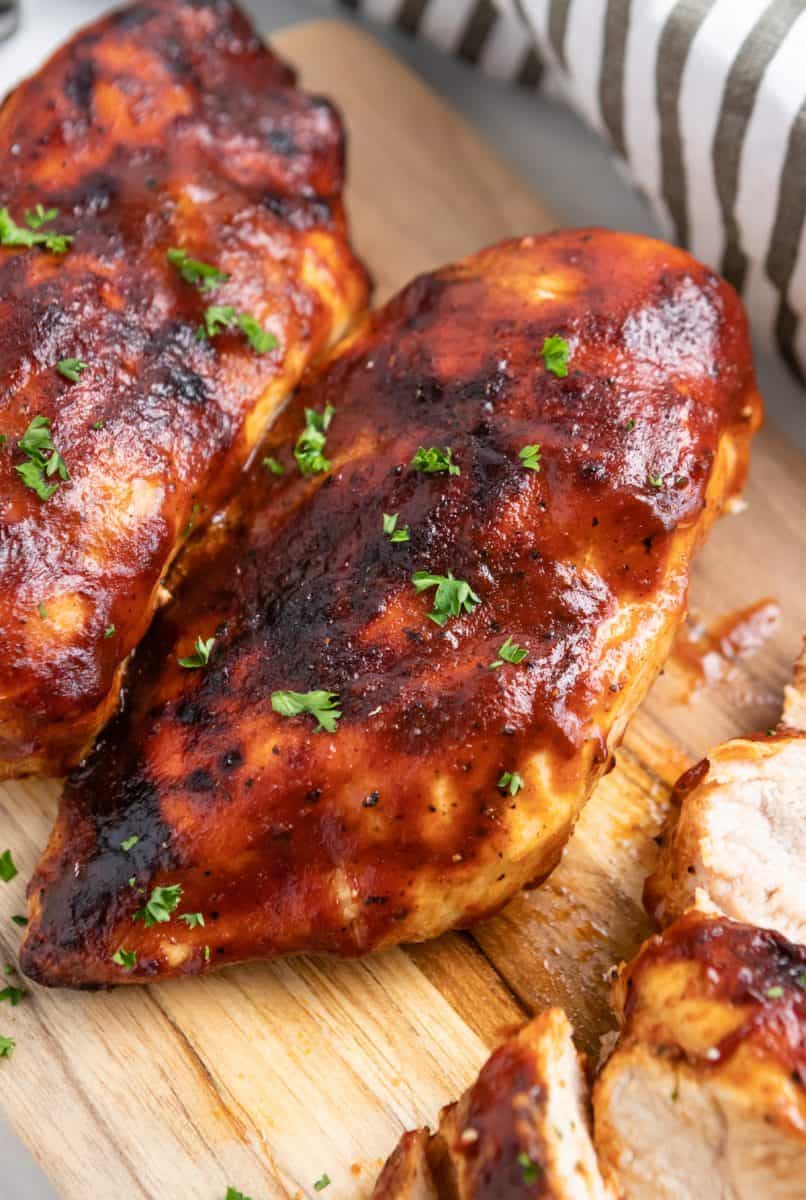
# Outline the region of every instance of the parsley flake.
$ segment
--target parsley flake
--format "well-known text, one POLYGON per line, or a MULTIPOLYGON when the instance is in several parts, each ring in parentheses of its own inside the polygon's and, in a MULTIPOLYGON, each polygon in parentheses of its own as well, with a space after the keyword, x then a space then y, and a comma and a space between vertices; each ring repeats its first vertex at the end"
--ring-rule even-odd
POLYGON ((555 335, 545 338, 540 352, 547 370, 562 379, 567 376, 570 351, 569 343, 562 336, 555 335))
POLYGON ((67 481, 70 477, 66 464, 52 442, 49 418, 37 414, 31 421, 23 436, 19 439, 18 448, 29 460, 15 468, 25 484, 44 501, 49 500, 59 486, 58 480, 50 485, 45 482, 57 472, 60 480, 67 481))
POLYGON ((182 891, 180 884, 154 888, 150 897, 143 908, 134 913, 133 920, 142 919, 146 927, 150 927, 157 923, 165 923, 169 921, 172 914, 180 902, 182 891))
POLYGON ((528 1184, 535 1183, 542 1174, 542 1167, 530 1155, 525 1152, 520 1152, 517 1157, 518 1165, 521 1167, 523 1182, 528 1184))
POLYGON ((432 575, 424 571, 417 571, 412 576, 412 582, 418 594, 432 587, 436 587, 433 607, 427 616, 439 626, 443 627, 450 617, 459 617, 464 612, 470 615, 481 601, 466 581, 457 579, 449 572, 447 576, 432 575))
POLYGON ((42 231, 41 226, 53 220, 59 214, 57 209, 44 210, 39 204, 35 210, 26 212, 25 217, 27 228, 17 225, 11 216, 7 207, 0 208, 0 245, 5 246, 31 248, 35 246, 42 246, 48 251, 55 254, 65 254, 74 239, 72 235, 58 234, 51 231, 42 231))
POLYGON ((331 1181, 327 1173, 323 1173, 319 1179, 313 1183, 314 1191, 318 1192, 322 1191, 330 1185, 331 1181))
POLYGON ((196 336, 200 340, 217 336, 226 330, 236 327, 244 334, 253 350, 260 354, 264 354, 278 345, 276 337, 268 331, 263 329, 253 315, 238 311, 232 305, 211 305, 205 311, 203 319, 204 323, 197 330, 196 336))
POLYGON ((116 628, 114 624, 111 624, 106 627, 103 636, 106 639, 110 638, 116 633, 116 628))
POLYGON ((191 929, 204 926, 205 922, 203 914, 199 912, 191 913, 180 914, 178 919, 186 923, 188 928, 191 929))
POLYGON ((250 1198, 236 1189, 230 1186, 228 1187, 225 1200, 250 1200, 250 1198))
POLYGON ((207 665, 212 651, 215 644, 215 638, 210 638, 205 640, 198 636, 195 645, 195 654, 177 659, 180 666, 189 669, 197 669, 207 665))
POLYGON ((13 861, 11 851, 7 849, 0 856, 0 879, 4 882, 9 882, 17 876, 18 870, 13 861))
POLYGON ((777 985, 767 989, 765 994, 767 998, 776 999, 783 997, 784 993, 784 987, 777 985))
POLYGON ((37 611, 39 616, 42 620, 47 620, 48 616, 45 604, 42 602, 40 602, 37 607, 37 611))
POLYGON ((21 915, 14 914, 16 915, 12 915, 11 919, 17 926, 22 927, 27 927, 28 923, 28 917, 21 915))
POLYGON ((230 278, 229 274, 222 272, 217 268, 200 260, 190 257, 183 248, 170 248, 167 252, 166 256, 170 264, 175 267, 185 281, 198 286, 202 292, 210 291, 230 278))
POLYGON ((120 845, 121 850, 125 852, 129 851, 139 842, 139 835, 132 835, 123 841, 122 841, 120 845))
POLYGON ((528 655, 528 650, 520 646, 513 642, 510 635, 498 650, 498 658, 490 664, 490 669, 495 669, 501 666, 506 662, 514 665, 520 664, 528 655))
POLYGON ((524 786, 524 779, 516 772, 507 772, 502 774, 497 783, 498 788, 509 792, 510 796, 515 796, 524 786))
POLYGON ((8 986, 0 990, 0 1002, 10 1002, 12 1007, 16 1007, 27 994, 25 990, 14 986, 8 986))
POLYGON ((650 473, 648 476, 648 482, 651 487, 658 489, 662 488, 664 485, 664 477, 660 474, 656 474, 650 473))
POLYGON ((410 462, 413 469, 423 473, 430 474, 446 472, 451 476, 458 476, 462 473, 460 467, 452 461, 452 452, 451 448, 440 449, 436 447, 419 447, 410 462))
POLYGON ((541 450, 539 444, 531 444, 523 447, 519 452, 519 457, 525 469, 531 470, 537 472, 541 471, 541 450))
POLYGON ((84 372, 87 368, 88 364, 77 358, 66 358, 57 362, 56 369, 62 376, 72 382, 78 382, 84 372))
POLYGON ((273 475, 279 476, 284 474, 284 468, 280 462, 273 456, 267 456, 262 459, 262 465, 273 475))
POLYGON ((209 963, 211 956, 211 951, 209 945, 205 945, 204 950, 204 961, 209 963))
POLYGON ((338 721, 341 717, 341 710, 337 707, 339 703, 338 694, 323 690, 314 690, 306 693, 291 691, 274 691, 271 695, 272 709, 281 716, 290 717, 305 714, 313 715, 318 723, 317 729, 324 729, 328 732, 335 732, 338 721))
POLYGON ((11 1058, 16 1047, 16 1043, 14 1039, 0 1036, 0 1058, 11 1058))
POLYGON ((321 413, 309 408, 305 409, 305 426, 298 438, 294 450, 294 456, 302 475, 308 476, 328 471, 332 463, 323 455, 326 439, 326 433, 330 426, 335 410, 330 404, 321 413))
POLYGON ((396 544, 410 542, 410 526, 405 526, 397 527, 397 523, 399 518, 399 514, 389 514, 383 513, 383 532, 388 535, 391 543, 396 544))
POLYGON ((133 970, 137 964, 137 954, 133 951, 127 951, 121 946, 112 957, 112 961, 117 965, 129 971, 133 970))
POLYGON ((253 315, 242 312, 237 317, 238 326, 247 339, 252 349, 259 354, 264 354, 277 347, 278 343, 277 339, 272 333, 261 326, 253 315))

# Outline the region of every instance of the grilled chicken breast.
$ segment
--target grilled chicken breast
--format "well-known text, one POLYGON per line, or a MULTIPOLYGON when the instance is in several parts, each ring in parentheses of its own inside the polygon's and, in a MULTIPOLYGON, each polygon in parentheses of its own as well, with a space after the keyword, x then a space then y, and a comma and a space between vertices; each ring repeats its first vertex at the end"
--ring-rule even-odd
POLYGON ((386 1164, 373 1192, 373 1200, 527 1200, 605 1200, 611 1193, 606 1189, 598 1168, 589 1130, 589 1102, 584 1074, 572 1040, 571 1026, 561 1009, 546 1010, 495 1051, 470 1089, 441 1113, 438 1131, 430 1136, 427 1129, 406 1133, 386 1164))
POLYGON ((806 684, 802 660, 787 691, 783 718, 776 731, 727 741, 681 778, 675 790, 670 818, 661 838, 661 851, 656 869, 645 883, 644 898, 647 910, 662 924, 669 923, 693 905, 719 912, 737 920, 776 930, 797 943, 806 941, 806 684))
POLYGON ((132 668, 125 710, 66 788, 56 829, 32 883, 23 968, 42 983, 73 985, 138 981, 304 950, 356 955, 467 924, 495 911, 523 885, 551 871, 626 722, 660 666, 684 609, 690 557, 712 519, 743 482, 749 438, 760 416, 744 316, 734 292, 685 253, 644 237, 585 230, 508 242, 415 281, 372 318, 299 393, 274 425, 230 523, 217 523, 186 556, 173 603, 161 611, 132 668))
POLYGON ((615 1006, 623 1026, 619 1040, 594 1089, 595 1141, 603 1171, 612 1174, 626 1200, 802 1200, 806 1191, 806 950, 773 933, 696 911, 684 915, 660 936, 650 939, 621 975, 615 987, 615 1006))
POLYGON ((0 776, 60 772, 78 761, 116 704, 123 664, 149 624, 160 593, 160 579, 191 526, 200 524, 231 492, 266 424, 310 362, 347 328, 366 299, 366 277, 348 246, 341 200, 344 140, 340 119, 327 102, 296 90, 292 71, 261 45, 245 17, 229 1, 146 0, 105 17, 79 34, 6 99, 0 111, 0 521, 0 776))

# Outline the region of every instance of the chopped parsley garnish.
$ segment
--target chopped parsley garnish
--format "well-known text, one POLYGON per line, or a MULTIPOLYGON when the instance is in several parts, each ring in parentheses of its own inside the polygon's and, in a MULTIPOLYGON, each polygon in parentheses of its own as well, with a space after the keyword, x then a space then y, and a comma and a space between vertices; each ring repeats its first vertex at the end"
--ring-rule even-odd
POLYGON ((276 347, 278 343, 274 335, 261 327, 257 320, 250 313, 238 312, 231 305, 211 305, 204 311, 204 324, 197 329, 197 338, 201 340, 217 336, 225 330, 237 327, 246 337, 251 347, 259 354, 263 354, 276 347))
POLYGON ((3 432, 0 436, 0 450, 5 449, 7 442, 7 435, 3 432))
POLYGON ((196 669, 207 665, 212 651, 215 644, 215 638, 210 638, 205 640, 198 636, 195 645, 195 654, 177 659, 180 666, 190 669, 196 669))
POLYGON ((198 502, 194 502, 193 504, 188 522, 183 531, 182 536, 187 538, 194 529, 196 516, 200 507, 198 502))
POLYGON ((91 428, 96 431, 103 429, 105 425, 104 419, 98 419, 92 424, 91 428))
POLYGON ((457 579, 449 572, 447 576, 432 575, 424 571, 417 571, 412 576, 412 582, 418 594, 432 587, 437 587, 432 610, 427 616, 439 626, 443 627, 451 617, 461 616, 463 612, 470 614, 481 601, 466 581, 457 579))
POLYGON ((501 666, 506 662, 515 665, 520 664, 528 655, 528 650, 520 646, 513 642, 511 637, 508 637, 498 650, 498 658, 490 664, 491 669, 495 669, 501 666))
POLYGON ((305 409, 305 426, 298 438, 294 450, 294 456, 302 475, 308 476, 328 471, 331 463, 323 454, 326 440, 326 433, 331 423, 335 410, 332 405, 327 405, 322 413, 309 408, 305 409))
POLYGON ((322 1191, 330 1185, 331 1181, 327 1173, 323 1173, 319 1179, 313 1183, 314 1191, 318 1192, 322 1191))
POLYGON ((112 961, 117 965, 129 971, 133 970, 137 964, 137 954, 133 951, 127 951, 121 946, 112 957, 112 961))
POLYGON ((28 923, 28 918, 25 916, 16 914, 12 915, 11 919, 17 926, 22 927, 27 927, 28 923))
POLYGON ((199 912, 191 913, 180 914, 178 919, 185 922, 190 930, 191 929, 204 926, 205 922, 203 914, 199 912))
POLYGON ((9 882, 17 876, 18 870, 13 861, 11 851, 7 849, 0 854, 0 879, 4 882, 9 882))
POLYGON ((520 1152, 517 1157, 517 1162, 521 1168, 522 1174, 523 1182, 528 1184, 535 1183, 543 1172, 541 1166, 525 1152, 520 1152))
POLYGON ((50 478, 57 472, 60 480, 65 481, 70 479, 69 471, 62 457, 55 448, 51 438, 49 418, 37 414, 32 420, 18 443, 18 448, 26 457, 28 461, 15 468, 25 484, 30 488, 45 502, 55 493, 59 485, 58 481, 51 484, 46 484, 46 477, 50 478))
POLYGON ((797 982, 802 989, 806 990, 806 971, 803 971, 798 977, 797 982))
POLYGON ((524 779, 516 772, 507 772, 502 774, 498 781, 496 786, 504 791, 508 791, 511 796, 515 796, 524 786, 524 779))
POLYGON ((411 461, 411 465, 414 469, 423 473, 437 473, 446 472, 452 476, 458 476, 462 473, 460 467, 452 461, 452 451, 449 447, 442 450, 436 447, 419 447, 411 461))
POLYGON ((570 349, 569 344, 562 336, 555 335, 545 338, 541 351, 541 355, 547 369, 559 378, 567 377, 570 349))
POLYGON ((264 354, 277 347, 278 343, 276 337, 270 331, 263 329, 255 317, 250 314, 241 312, 238 316, 237 320, 240 330, 244 334, 253 350, 259 354, 264 354))
POLYGON ((656 474, 650 473, 648 476, 648 482, 651 487, 658 489, 662 488, 664 485, 664 477, 660 474, 656 474))
POLYGON ((185 281, 198 286, 202 292, 208 291, 231 278, 228 274, 221 271, 217 268, 200 260, 190 257, 183 248, 170 248, 167 252, 166 256, 168 260, 179 272, 185 281))
POLYGON ((59 361, 56 365, 56 370, 65 378, 72 382, 78 382, 82 374, 87 368, 88 364, 77 358, 67 358, 59 361))
POLYGON ((265 456, 262 461, 262 465, 273 475, 279 476, 284 474, 284 468, 280 462, 273 456, 265 456))
POLYGON ((317 727, 332 733, 336 730, 338 721, 341 717, 341 710, 337 707, 340 699, 336 693, 323 690, 315 690, 305 693, 290 691, 276 691, 271 694, 272 709, 280 715, 286 717, 308 714, 313 715, 318 723, 317 727))
POLYGON ((539 444, 531 444, 523 447, 519 452, 519 457, 524 467, 529 470, 539 472, 541 468, 541 452, 539 444))
POLYGON ((631 432, 635 427, 636 423, 635 418, 631 417, 625 422, 623 427, 625 432, 631 432))
POLYGON ((37 611, 39 616, 42 620, 47 620, 48 616, 46 608, 44 603, 40 602, 37 607, 37 611))
POLYGON ((771 999, 778 999, 784 996, 784 987, 777 985, 767 989, 765 995, 771 999))
POLYGON ((204 961, 209 963, 211 956, 211 951, 209 945, 205 945, 204 950, 204 961))
POLYGON ((105 639, 111 638, 116 632, 116 628, 114 624, 109 624, 106 628, 103 635, 105 639))
POLYGON ((129 851, 139 842, 139 835, 132 835, 123 841, 122 841, 120 845, 121 850, 125 852, 129 851))
POLYGON ((26 995, 25 990, 14 986, 8 986, 0 990, 0 1002, 10 1002, 12 1007, 16 1007, 26 995))
POLYGON ((250 1198, 231 1186, 228 1187, 225 1200, 250 1200, 250 1198))
POLYGON ((395 544, 409 542, 410 540, 410 526, 405 526, 397 527, 397 523, 399 518, 399 514, 389 514, 383 513, 383 532, 389 536, 390 542, 395 544))
POLYGON ((0 1036, 0 1058, 11 1058, 13 1054, 16 1044, 14 1039, 0 1036))
POLYGON ((180 902, 182 891, 180 884, 154 888, 150 897, 143 908, 134 913, 133 920, 142 919, 146 927, 150 927, 157 923, 165 923, 169 921, 172 914, 180 902))
POLYGON ((42 246, 48 251, 55 254, 65 254, 74 239, 72 235, 59 234, 51 231, 42 231, 42 226, 55 219, 58 214, 58 209, 45 210, 41 204, 34 210, 26 211, 24 219, 28 228, 17 225, 11 216, 7 207, 0 208, 0 245, 14 247, 30 248, 36 246, 42 246))

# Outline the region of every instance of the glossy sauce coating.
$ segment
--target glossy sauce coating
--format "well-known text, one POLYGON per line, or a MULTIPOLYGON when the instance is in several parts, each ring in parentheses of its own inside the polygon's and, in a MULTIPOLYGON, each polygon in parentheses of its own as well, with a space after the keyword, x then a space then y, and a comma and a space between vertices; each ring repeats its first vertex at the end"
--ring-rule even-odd
POLYGON ((689 1060, 716 1070, 741 1048, 746 1055, 749 1045, 756 1057, 775 1061, 786 1074, 806 1088, 806 948, 789 942, 781 934, 692 910, 676 921, 662 935, 647 942, 638 957, 629 964, 618 986, 623 996, 623 1011, 628 1033, 632 1020, 639 1017, 648 975, 670 965, 685 964, 693 969, 686 990, 676 1001, 703 1001, 735 1010, 737 1017, 729 1030, 701 1056, 681 1046, 689 1060))
POLYGON ((660 667, 683 611, 690 555, 719 509, 743 482, 750 435, 760 419, 744 315, 731 289, 683 252, 642 237, 582 230, 506 243, 410 284, 312 379, 274 425, 234 511, 200 538, 185 557, 173 604, 161 611, 133 666, 125 709, 65 791, 59 823, 31 888, 31 922, 22 960, 27 971, 46 983, 127 982, 301 950, 356 954, 474 921, 504 903, 517 888, 551 870, 628 717, 660 667), (419 569, 468 581, 481 603, 441 628, 428 619, 434 592, 417 595, 410 579, 419 569), (272 711, 271 694, 286 690, 337 692, 342 715, 336 733, 316 732, 312 716, 284 718, 272 711), (325 445, 330 471, 302 477, 292 454, 309 408, 321 412, 335 408, 325 445), (190 930, 176 918, 148 929, 131 919, 152 887, 181 884, 179 912, 203 912, 206 926, 190 930), (418 447, 450 447, 462 474, 421 474, 410 467, 418 447), (569 375, 561 379, 546 368, 540 348, 554 334, 570 344, 569 375), (200 671, 177 666, 199 637, 217 639, 208 665, 200 671), (507 636, 529 652, 525 662, 490 668, 507 636), (410 541, 394 545, 382 530, 384 512, 410 527, 410 541), (526 470, 518 451, 539 442, 541 471, 526 470), (121 944, 139 956, 129 972, 110 961, 121 944), (506 771, 523 777, 516 795, 498 784, 506 771), (277 458, 285 473, 272 475, 260 464, 265 455, 277 458), (128 854, 119 845, 133 835, 140 839, 128 854))
POLYGON ((366 299, 366 276, 348 246, 341 200, 344 142, 340 119, 328 102, 296 90, 293 72, 261 44, 244 15, 227 0, 203 5, 186 0, 142 0, 81 31, 34 76, 9 95, 0 111, 0 202, 19 226, 38 203, 59 213, 44 227, 75 238, 64 255, 37 248, 0 247, 0 489, 0 775, 59 772, 78 761, 116 702, 122 664, 151 621, 162 574, 191 524, 197 527, 228 497, 267 421, 309 363, 343 332, 366 299), (17 444, 34 416, 45 416, 71 477, 46 501, 26 487, 15 468, 26 460, 17 444), (237 330, 199 341, 196 334, 207 305, 215 303, 249 313, 278 344, 259 354, 237 330), (231 276, 208 293, 184 279, 165 256, 174 246, 231 276), (75 383, 55 369, 63 359, 80 359, 87 367, 75 383))

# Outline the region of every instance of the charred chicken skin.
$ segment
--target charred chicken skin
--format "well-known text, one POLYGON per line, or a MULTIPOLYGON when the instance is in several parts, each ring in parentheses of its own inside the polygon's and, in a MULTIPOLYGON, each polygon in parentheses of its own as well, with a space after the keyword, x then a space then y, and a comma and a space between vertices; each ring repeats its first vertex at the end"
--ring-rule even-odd
POLYGON ((561 1009, 546 1010, 496 1050, 462 1098, 442 1111, 438 1131, 432 1135, 425 1129, 406 1133, 383 1169, 371 1200, 605 1200, 609 1196, 599 1172, 589 1129, 589 1105, 584 1071, 573 1044, 569 1022, 561 1009))
POLYGON ((733 290, 683 252, 644 237, 584 229, 505 243, 415 281, 368 322, 298 394, 274 424, 233 515, 202 533, 183 559, 173 603, 161 610, 132 667, 125 708, 65 790, 57 826, 30 888, 30 924, 21 962, 32 977, 52 986, 132 982, 302 951, 357 955, 474 922, 553 869, 583 804, 665 656, 684 609, 690 557, 714 517, 743 482, 750 436, 760 417, 743 312, 733 290))
POLYGON ((191 526, 199 526, 231 493, 266 424, 311 361, 344 332, 366 299, 366 276, 348 246, 341 200, 344 142, 340 120, 329 104, 295 89, 293 72, 262 45, 244 16, 229 1, 143 0, 81 31, 33 77, 13 91, 0 110, 0 433, 0 641, 0 776, 60 772, 78 761, 116 704, 124 662, 151 622, 164 572, 191 526))
POLYGON ((775 933, 692 910, 647 944, 623 971, 615 987, 615 1006, 622 1024, 621 1036, 594 1089, 595 1139, 603 1171, 612 1176, 625 1200, 800 1200, 806 1194, 803 1167, 806 1156, 806 948, 790 943, 775 933))
POLYGON ((783 717, 777 728, 764 734, 733 739, 717 747, 678 781, 655 872, 645 881, 644 900, 648 911, 661 924, 668 924, 691 906, 719 912, 737 920, 772 929, 799 943, 806 942, 806 661, 802 657, 786 690, 783 717))

